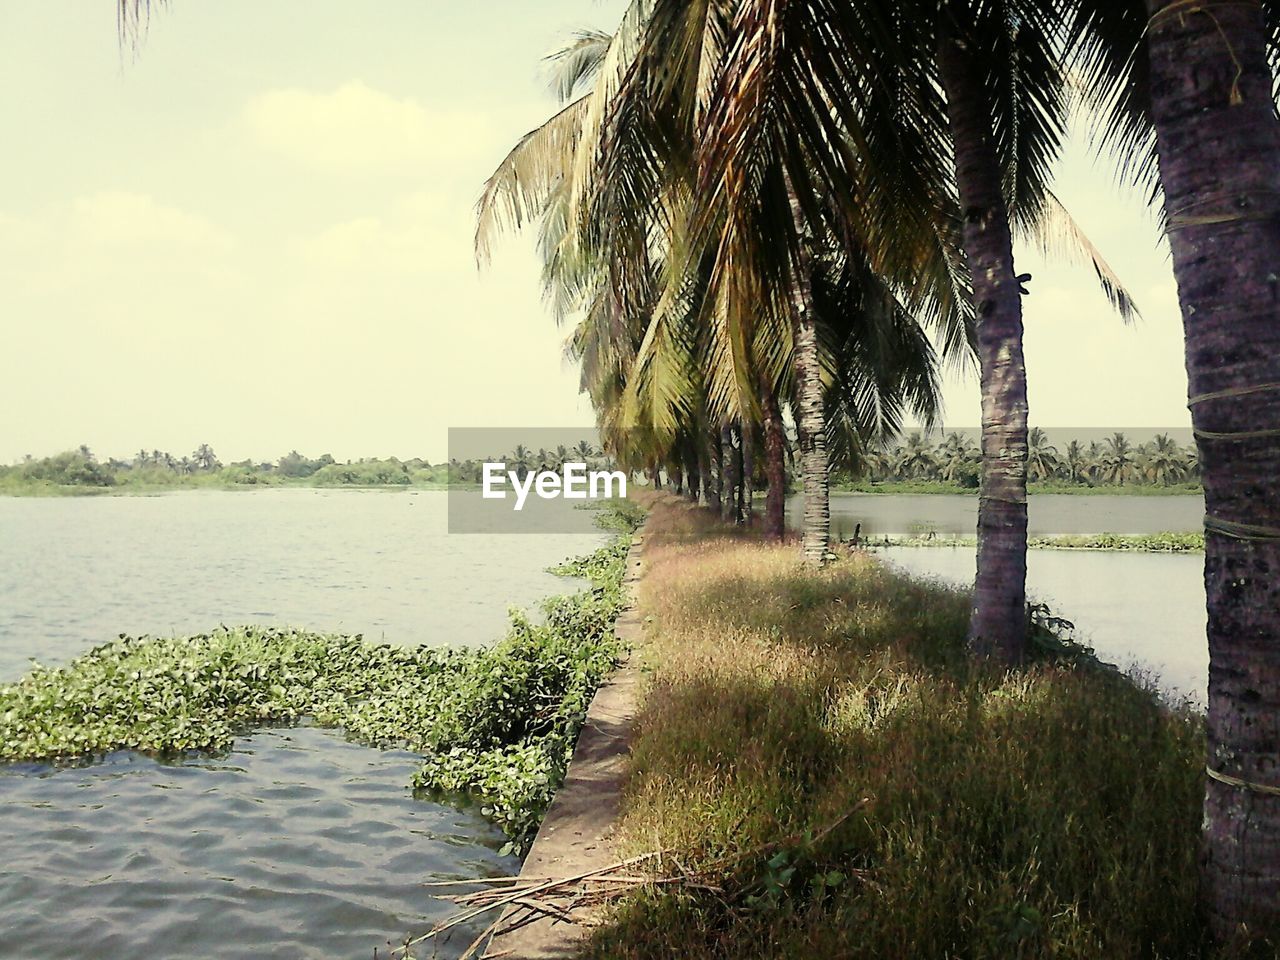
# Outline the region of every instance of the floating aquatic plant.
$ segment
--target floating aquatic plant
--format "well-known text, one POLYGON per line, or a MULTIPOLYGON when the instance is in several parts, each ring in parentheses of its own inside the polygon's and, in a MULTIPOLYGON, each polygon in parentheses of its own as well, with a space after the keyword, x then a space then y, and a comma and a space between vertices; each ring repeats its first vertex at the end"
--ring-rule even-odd
POLYGON ((621 649, 612 627, 625 601, 621 584, 631 532, 639 523, 634 508, 616 508, 601 513, 601 524, 619 534, 596 552, 563 565, 554 572, 587 579, 586 590, 543 600, 541 623, 513 610, 507 636, 491 646, 461 649, 426 647, 411 649, 365 642, 359 635, 322 634, 293 629, 245 626, 184 637, 121 637, 60 667, 38 667, 17 683, 0 690, 0 761, 66 761, 127 749, 157 754, 226 750, 236 737, 261 727, 307 721, 344 731, 351 739, 377 746, 403 746, 426 755, 412 786, 432 794, 471 794, 510 837, 509 851, 523 852, 560 782, 594 690, 616 663, 621 649))

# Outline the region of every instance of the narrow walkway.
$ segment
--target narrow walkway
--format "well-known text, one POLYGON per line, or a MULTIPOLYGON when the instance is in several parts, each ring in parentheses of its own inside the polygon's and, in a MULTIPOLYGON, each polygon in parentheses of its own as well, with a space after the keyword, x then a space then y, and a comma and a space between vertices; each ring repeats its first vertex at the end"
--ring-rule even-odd
MULTIPOLYGON (((609 841, 618 816, 641 679, 640 670, 629 656, 599 688, 592 701, 563 785, 558 790, 519 874, 524 879, 570 876, 604 867, 616 860, 609 841)), ((492 938, 484 957, 514 960, 544 960, 573 957, 588 931, 580 926, 543 918, 492 938)), ((639 642, 643 626, 637 609, 636 586, 641 576, 644 527, 633 536, 624 582, 630 602, 615 624, 615 634, 632 648, 639 642)))

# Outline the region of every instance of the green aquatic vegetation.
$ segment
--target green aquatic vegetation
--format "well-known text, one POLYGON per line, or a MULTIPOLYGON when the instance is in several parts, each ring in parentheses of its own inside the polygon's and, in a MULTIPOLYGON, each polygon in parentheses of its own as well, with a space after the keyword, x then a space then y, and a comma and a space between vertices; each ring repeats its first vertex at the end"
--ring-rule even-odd
POLYGON ((593 554, 566 563, 556 571, 589 580, 585 590, 544 600, 540 623, 515 610, 506 636, 491 646, 475 648, 403 648, 366 642, 358 635, 330 635, 285 628, 237 627, 186 637, 121 637, 61 667, 38 667, 17 683, 0 689, 0 761, 66 761, 129 749, 164 755, 229 749, 236 737, 263 726, 309 722, 343 731, 353 740, 381 747, 402 746, 425 755, 411 786, 431 795, 471 795, 510 838, 508 850, 523 852, 560 783, 594 691, 622 653, 612 627, 625 602, 622 580, 635 513, 625 509, 602 513, 602 522, 619 534, 593 554))

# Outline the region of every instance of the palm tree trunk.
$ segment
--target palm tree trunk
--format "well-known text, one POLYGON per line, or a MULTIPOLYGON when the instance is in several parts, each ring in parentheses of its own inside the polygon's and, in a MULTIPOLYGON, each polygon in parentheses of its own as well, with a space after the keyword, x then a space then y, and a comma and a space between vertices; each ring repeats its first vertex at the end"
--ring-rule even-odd
POLYGON ((786 175, 786 186, 800 253, 793 294, 793 363, 798 409, 797 423, 804 502, 802 554, 806 563, 819 566, 825 563, 830 541, 830 517, 828 460, 825 442, 826 427, 824 397, 818 346, 817 323, 812 286, 813 266, 807 243, 804 216, 789 175, 786 175))
POLYGON ((677 495, 682 495, 684 491, 684 478, 682 469, 677 463, 673 463, 668 470, 668 475, 673 488, 673 492, 677 495))
POLYGON ((695 502, 705 505, 710 502, 710 489, 712 481, 710 469, 710 461, 704 434, 698 430, 691 441, 693 445, 697 472, 700 483, 699 495, 695 498, 695 502))
POLYGON ((690 442, 686 442, 683 446, 684 467, 686 483, 686 495, 691 502, 695 504, 699 501, 701 479, 695 450, 690 442))
POLYGON ((719 515, 721 508, 721 501, 723 482, 723 455, 721 433, 718 429, 713 429, 710 438, 712 470, 708 474, 708 479, 706 484, 707 500, 707 505, 719 515))
POLYGON ((982 479, 979 499, 977 565, 969 640, 972 652, 1010 665, 1023 661, 1026 650, 1026 578, 1027 512, 1026 491, 1028 411, 1023 349, 1021 299, 1013 267, 1012 239, 982 72, 962 41, 953 37, 942 41, 939 60, 955 153, 957 184, 963 219, 963 239, 977 316, 977 333, 982 399, 982 479))
POLYGON ((762 378, 762 405, 765 453, 765 469, 767 488, 764 534, 767 539, 781 540, 785 532, 785 441, 781 413, 776 392, 767 378, 762 378))
POLYGON ((754 467, 755 431, 753 423, 744 423, 741 435, 742 467, 742 522, 747 525, 752 525, 754 521, 754 467))
POLYGON ((1225 3, 1162 13, 1171 0, 1155 0, 1149 33, 1154 119, 1172 255, 1184 323, 1189 390, 1206 506, 1205 580, 1208 614, 1208 767, 1204 813, 1202 893, 1215 937, 1226 942, 1245 924, 1256 935, 1280 932, 1280 796, 1257 788, 1280 784, 1280 442, 1280 127, 1273 105, 1260 3, 1225 3))
POLYGON ((744 488, 745 484, 743 448, 744 444, 744 438, 740 425, 733 427, 733 435, 736 441, 733 448, 734 472, 735 489, 734 494, 734 523, 740 525, 745 522, 744 501, 744 488))
POLYGON ((721 487, 722 503, 722 519, 737 522, 737 504, 736 500, 738 483, 735 468, 737 461, 737 455, 733 442, 733 431, 731 426, 727 424, 721 429, 721 442, 724 463, 723 480, 721 487))

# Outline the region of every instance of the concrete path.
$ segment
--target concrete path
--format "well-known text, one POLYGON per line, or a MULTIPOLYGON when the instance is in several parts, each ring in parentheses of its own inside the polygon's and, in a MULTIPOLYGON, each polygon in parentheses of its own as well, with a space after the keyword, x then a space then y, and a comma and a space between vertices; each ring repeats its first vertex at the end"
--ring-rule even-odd
MULTIPOLYGON (((620 665, 598 690, 590 706, 564 782, 554 798, 521 870, 522 879, 572 876, 604 867, 618 860, 609 842, 618 817, 641 680, 640 671, 631 658, 620 665)), ((573 957, 588 933, 584 927, 544 918, 493 938, 484 957, 514 960, 546 960, 573 957)), ((633 649, 641 640, 642 624, 636 605, 636 587, 642 571, 643 528, 633 538, 623 585, 631 599, 615 626, 615 634, 633 649)))

